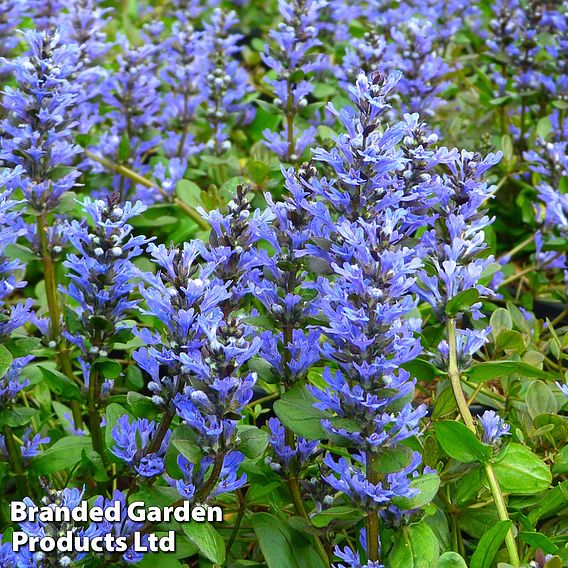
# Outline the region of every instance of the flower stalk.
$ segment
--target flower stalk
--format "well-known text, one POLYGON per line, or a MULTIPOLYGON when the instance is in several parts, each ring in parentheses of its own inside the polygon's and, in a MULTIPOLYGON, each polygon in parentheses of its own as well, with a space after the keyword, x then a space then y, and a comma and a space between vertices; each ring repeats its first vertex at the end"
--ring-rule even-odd
MULTIPOLYGON (((450 379, 452 388, 459 412, 465 424, 472 432, 476 434, 475 424, 461 385, 461 374, 459 368, 457 353, 456 323, 454 318, 449 318, 447 324, 447 329, 449 352, 449 367, 448 372, 450 379)), ((500 521, 506 521, 510 520, 504 497, 495 474, 491 462, 483 465, 500 521)), ((507 533, 505 540, 511 564, 516 567, 520 566, 520 561, 514 534, 512 526, 507 533)))

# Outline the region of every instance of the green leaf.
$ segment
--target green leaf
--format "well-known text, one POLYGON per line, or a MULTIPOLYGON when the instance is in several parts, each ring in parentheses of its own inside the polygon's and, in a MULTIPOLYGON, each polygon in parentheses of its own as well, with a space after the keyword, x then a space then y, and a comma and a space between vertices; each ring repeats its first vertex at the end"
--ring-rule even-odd
POLYGON ((388 566, 410 568, 431 568, 437 565, 439 554, 439 546, 438 541, 433 531, 424 521, 404 527, 394 534, 393 541, 393 546, 389 555, 389 559, 388 566))
POLYGON ((406 467, 411 463, 413 456, 413 452, 411 448, 402 445, 392 448, 388 448, 381 452, 375 457, 373 459, 372 466, 372 470, 377 473, 386 474, 392 473, 400 471, 406 467))
POLYGON ((420 381, 431 381, 436 379, 437 377, 444 376, 446 373, 436 368, 433 364, 428 361, 418 358, 404 364, 402 367, 411 374, 411 376, 416 378, 420 381))
POLYGON ((547 465, 536 455, 523 445, 516 443, 510 443, 507 447, 502 458, 495 462, 493 466, 494 471, 501 488, 504 493, 523 495, 535 494, 547 490, 552 481, 552 475, 547 465))
POLYGON ((443 554, 439 559, 437 568, 468 568, 466 563, 462 556, 455 552, 449 551, 443 554))
POLYGON ((410 483, 410 487, 420 490, 418 494, 412 497, 395 497, 393 500, 393 504, 403 510, 407 510, 420 508, 431 502, 436 495, 440 485, 440 478, 435 474, 424 474, 412 479, 410 483))
POLYGON ((311 520, 312 525, 318 528, 322 528, 327 526, 331 523, 346 523, 350 525, 353 525, 363 518, 363 512, 359 509, 348 506, 338 506, 334 507, 331 507, 313 516, 311 520))
POLYGON ((274 405, 274 411, 284 426, 288 428, 298 435, 300 435, 310 440, 322 439, 327 437, 321 425, 321 420, 329 417, 329 415, 313 406, 317 401, 313 395, 308 391, 304 385, 298 384, 283 395, 281 399, 276 401, 274 405))
POLYGON ((513 145, 512 139, 510 135, 503 135, 501 141, 503 156, 506 162, 511 161, 514 156, 513 145))
POLYGON ((4 376, 10 367, 12 363, 13 359, 12 355, 8 349, 4 345, 0 345, 0 378, 4 376))
POLYGON ((526 403, 528 412, 533 420, 538 416, 542 414, 555 414, 558 412, 559 408, 556 398, 549 386, 545 383, 539 380, 532 382, 527 390, 526 397, 526 403))
POLYGON ((548 135, 552 129, 552 123, 548 117, 543 117, 537 122, 536 131, 537 135, 544 139, 546 139, 548 135))
POLYGON ((220 194, 224 196, 229 199, 236 195, 238 185, 239 186, 248 186, 247 179, 242 176, 236 176, 231 178, 230 178, 223 183, 219 189, 220 194))
POLYGON ((137 392, 133 391, 129 391, 127 395, 127 401, 135 416, 150 419, 154 419, 158 413, 158 409, 152 401, 152 399, 137 392))
POLYGON ((494 526, 489 529, 482 537, 478 543, 470 562, 470 568, 491 568, 496 554, 504 540, 506 535, 513 523, 508 520, 500 521, 494 526))
POLYGON ((132 421, 132 415, 122 406, 116 403, 111 403, 106 407, 105 416, 105 441, 106 447, 110 449, 114 446, 114 439, 112 433, 112 431, 116 425, 119 418, 126 414, 129 416, 129 420, 132 421))
POLYGON ((490 361, 476 364, 471 367, 464 373, 470 381, 479 383, 491 380, 496 378, 508 376, 514 373, 527 377, 536 377, 551 380, 555 380, 555 376, 529 364, 518 361, 513 361, 503 360, 501 361, 490 361))
POLYGON ((31 469, 34 474, 48 474, 72 467, 81 460, 83 451, 91 447, 91 439, 87 437, 69 436, 56 441, 51 447, 44 451, 32 461, 31 469))
POLYGON ((14 337, 7 341, 4 345, 10 352, 13 357, 20 357, 28 355, 37 347, 40 345, 41 341, 39 338, 31 337, 24 337, 20 338, 14 337))
POLYGON ((23 261, 27 263, 38 259, 38 255, 33 252, 29 247, 24 246, 20 244, 9 244, 4 249, 4 254, 10 258, 18 259, 23 261))
POLYGON ((445 310, 446 316, 453 317, 459 313, 467 310, 480 299, 478 289, 472 288, 463 291, 458 294, 447 303, 445 310))
POLYGON ((100 374, 104 378, 116 379, 116 378, 120 377, 122 370, 121 364, 117 362, 107 358, 99 358, 93 362, 93 366, 100 374))
POLYGON ((37 414, 38 410, 33 408, 23 407, 14 407, 12 408, 8 408, 0 411, 0 427, 7 425, 13 428, 23 426, 29 423, 34 415, 37 414))
POLYGON ((46 368, 40 365, 39 368, 43 376, 47 382, 51 391, 66 400, 72 399, 81 401, 83 398, 79 386, 65 375, 58 371, 46 368))
POLYGON ((180 425, 173 432, 170 439, 170 444, 192 463, 198 463, 203 455, 201 448, 197 440, 195 432, 189 427, 185 425, 180 425))
POLYGON ((492 455, 492 448, 488 445, 481 442, 472 431, 467 428, 464 424, 456 421, 445 420, 436 423, 435 428, 436 436, 439 443, 443 450, 452 458, 463 463, 479 462, 484 463, 488 462, 492 455))
POLYGON ((438 394, 436 398, 434 408, 432 414, 432 419, 436 420, 453 412, 454 412, 457 407, 455 396, 451 387, 448 386, 438 394))
POLYGON ((261 455, 267 447, 269 442, 269 434, 264 430, 262 430, 255 426, 243 424, 237 427, 240 442, 238 448, 246 457, 253 459, 261 455))
POLYGON ((497 308, 490 317, 491 334, 494 339, 496 339, 502 331, 508 331, 513 329, 513 323, 511 315, 507 309, 503 308, 497 308))
POLYGON ((552 470, 555 475, 564 474, 568 473, 568 445, 564 445, 566 446, 562 447, 554 459, 554 464, 552 470))
POLYGON ((501 332, 498 336, 496 341, 496 345, 497 349, 502 351, 511 350, 521 353, 525 351, 525 346, 522 335, 518 331, 512 330, 506 330, 501 332))
POLYGON ((178 183, 176 187, 176 195, 179 199, 185 203, 194 207, 197 206, 202 205, 201 189, 195 182, 185 179, 181 179, 178 183))
POLYGON ((559 549, 547 536, 539 532, 535 532, 521 531, 518 535, 519 539, 535 549, 541 548, 545 554, 552 554, 556 553, 559 549))
POLYGON ((295 530, 283 522, 280 518, 268 513, 261 512, 254 514, 250 519, 268 568, 325 568, 311 541, 306 535, 295 530))
POLYGON ((204 556, 211 561, 220 565, 224 563, 226 554, 225 543, 223 539, 216 529, 208 522, 193 522, 182 524, 183 531, 189 539, 197 548, 200 554, 204 556))

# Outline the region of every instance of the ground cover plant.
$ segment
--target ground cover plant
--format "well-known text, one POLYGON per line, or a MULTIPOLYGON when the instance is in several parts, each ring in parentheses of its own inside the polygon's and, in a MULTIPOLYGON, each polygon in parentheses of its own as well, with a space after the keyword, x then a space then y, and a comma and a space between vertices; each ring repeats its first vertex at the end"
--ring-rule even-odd
POLYGON ((568 4, 559 0, 302 0, 256 1, 177 0, 119 1, 0 0, 0 566, 10 568, 51 567, 410 568, 562 567, 568 565, 568 352, 568 157, 568 4), (141 501, 148 507, 222 506, 224 521, 13 522, 9 503, 25 500, 27 504, 78 506, 83 499, 104 509, 141 501), (15 530, 32 536, 125 537, 125 551, 12 549, 15 530), (142 553, 133 545, 133 532, 144 541, 175 530, 176 552, 142 553))

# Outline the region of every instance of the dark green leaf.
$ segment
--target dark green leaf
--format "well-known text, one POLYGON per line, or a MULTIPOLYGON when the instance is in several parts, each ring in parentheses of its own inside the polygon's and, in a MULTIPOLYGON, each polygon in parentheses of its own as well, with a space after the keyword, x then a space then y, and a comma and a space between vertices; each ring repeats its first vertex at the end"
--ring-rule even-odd
POLYGON ((463 463, 481 462, 482 463, 488 462, 492 455, 492 448, 488 445, 481 442, 474 433, 470 430, 462 423, 455 421, 446 420, 437 422, 435 426, 436 437, 443 450, 451 457, 463 463))
POLYGON ((203 454, 198 442, 194 431, 187 426, 181 425, 174 430, 170 439, 170 444, 174 447, 192 463, 198 463, 203 454))
POLYGON ((79 386, 65 375, 58 371, 39 366, 40 371, 47 382, 52 392, 66 400, 77 400, 81 401, 83 398, 79 386))
POLYGON ((256 426, 243 424, 238 426, 238 432, 240 440, 238 449, 248 458, 256 458, 262 454, 268 445, 268 439, 269 437, 267 432, 256 427, 256 426))
POLYGON ((541 548, 545 554, 554 554, 559 550, 557 546, 545 535, 538 532, 534 532, 523 531, 519 532, 519 539, 535 549, 541 548))
POLYGON ((311 541, 306 535, 295 530, 283 522, 280 518, 268 513, 261 512, 254 514, 250 519, 268 568, 325 568, 311 541))
POLYGON ((468 379, 474 382, 485 382, 496 378, 503 377, 516 373, 526 377, 534 377, 543 378, 551 380, 555 380, 555 376, 538 368, 523 362, 517 361, 506 361, 491 361, 475 364, 464 372, 468 379))
POLYGON ((129 391, 127 395, 127 400, 135 416, 150 419, 154 419, 158 413, 158 409, 152 401, 152 399, 137 392, 133 391, 129 391))
POLYGON ((401 366, 410 373, 412 377, 416 378, 420 381, 431 381, 441 376, 445 375, 445 372, 441 371, 428 361, 421 359, 415 359, 401 366))
POLYGON ((40 474, 44 475, 59 471, 73 466, 81 460, 83 451, 91 447, 91 439, 87 437, 73 436, 68 436, 57 441, 49 448, 33 459, 31 468, 34 474, 40 474))
POLYGON ((211 561, 220 565, 224 563, 226 554, 225 547, 225 542, 221 536, 211 523, 207 522, 192 522, 190 523, 184 523, 182 526, 184 532, 189 539, 197 548, 200 554, 204 556, 211 561))
POLYGON ((393 535, 393 547, 390 552, 388 566, 410 568, 431 568, 436 566, 439 556, 439 545, 436 536, 430 527, 423 520, 422 522, 403 527, 393 535))
POLYGON ((7 425, 13 428, 23 426, 29 423, 31 419, 38 411, 37 409, 25 407, 15 407, 11 408, 6 408, 0 412, 0 427, 7 425))
POLYGON ((494 526, 489 529, 482 537, 477 545, 470 562, 470 568, 491 568, 496 554, 501 546, 507 533, 512 525, 512 521, 500 521, 494 526))
POLYGON ((503 351, 508 350, 512 350, 516 351, 520 353, 524 352, 525 346, 523 339, 521 335, 518 331, 512 330, 506 330, 501 332, 497 338, 496 343, 496 348, 503 351))
POLYGON ((537 456, 524 446, 517 443, 510 443, 504 452, 503 457, 494 463, 493 467, 495 474, 503 492, 512 494, 525 495, 535 494, 547 490, 552 481, 552 475, 547 465, 537 456))
POLYGON ((451 387, 448 386, 438 394, 435 401, 434 408, 432 414, 432 419, 436 420, 442 417, 454 412, 457 407, 455 396, 451 387))
POLYGON ((41 341, 39 338, 31 337, 24 337, 20 338, 12 338, 3 345, 9 350, 13 357, 22 357, 30 354, 40 345, 41 341))
POLYGON ((348 506, 336 506, 325 510, 313 516, 311 522, 315 527, 320 528, 326 527, 331 523, 345 523, 351 525, 357 524, 356 523, 363 518, 363 512, 359 509, 348 506))
POLYGON ((321 425, 321 420, 330 417, 326 413, 314 407, 314 403, 317 402, 314 396, 307 390, 305 386, 299 384, 283 395, 281 399, 275 402, 274 407, 275 413, 284 425, 298 435, 300 435, 310 440, 315 440, 327 437, 321 425))
POLYGON ((462 312, 466 311, 479 300, 479 292, 474 288, 462 291, 448 302, 445 309, 445 312, 450 318, 462 312))
POLYGON ((98 358, 93 364, 93 368, 97 370, 103 378, 107 378, 114 379, 118 378, 121 374, 122 368, 121 364, 117 362, 107 358, 98 358))
POLYGON ((413 456, 413 451, 408 447, 403 445, 392 448, 388 448, 381 452, 375 457, 373 458, 372 467, 373 471, 377 473, 386 474, 392 473, 400 471, 406 467, 411 463, 413 456))
POLYGON ((418 489, 419 493, 412 497, 395 497, 393 500, 393 504, 403 510, 407 510, 420 508, 431 502, 436 495, 440 485, 440 478, 435 474, 424 474, 412 479, 410 484, 412 488, 418 489))

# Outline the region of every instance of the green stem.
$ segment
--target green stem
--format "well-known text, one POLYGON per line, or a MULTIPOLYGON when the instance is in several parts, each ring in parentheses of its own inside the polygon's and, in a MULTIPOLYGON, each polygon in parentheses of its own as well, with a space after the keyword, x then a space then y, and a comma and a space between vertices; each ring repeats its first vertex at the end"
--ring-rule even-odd
POLYGON ((507 256, 512 257, 534 241, 535 237, 535 235, 533 234, 523 241, 517 245, 512 249, 508 252, 507 256))
POLYGON ((510 276, 504 280, 500 283, 500 286, 505 286, 532 272, 534 272, 536 267, 533 265, 530 266, 510 276))
POLYGON ((292 156, 295 150, 294 129, 294 113, 293 106, 292 83, 288 80, 288 90, 287 95, 288 97, 286 115, 288 135, 288 160, 292 162, 292 156))
POLYGON ((230 553, 233 545, 240 529, 241 524, 246 510, 246 497, 243 493, 242 490, 238 489, 237 494, 239 501, 239 507, 236 520, 234 524, 228 541, 226 547, 226 562, 229 563, 230 553))
MULTIPOLYGON (((472 415, 465 397, 461 384, 461 375, 458 362, 457 353, 456 323, 454 318, 449 318, 447 322, 447 331, 449 351, 449 366, 448 371, 450 378, 451 384, 459 411, 462 418, 467 427, 476 435, 476 430, 472 415)), ((491 462, 484 465, 484 468, 500 521, 510 520, 504 498, 497 480, 494 473, 491 462)), ((512 526, 508 532, 505 540, 511 564, 516 567, 520 566, 520 562, 512 526)))
POLYGON ((101 419, 98 408, 99 390, 98 372, 91 370, 89 378, 88 403, 88 407, 89 427, 91 434, 94 450, 100 455, 104 463, 106 459, 104 451, 104 444, 102 436, 101 423, 101 419))
MULTIPOLYGON (((114 172, 130 179, 134 182, 149 188, 155 189, 165 197, 171 200, 171 195, 153 182, 130 169, 122 165, 116 163, 102 156, 97 155, 85 149, 85 155, 89 158, 97 162, 114 172)), ((175 196, 173 202, 183 210, 189 217, 193 219, 200 228, 205 229, 209 228, 208 224, 199 214, 196 210, 175 196)))
MULTIPOLYGON (((44 277, 46 294, 51 323, 50 332, 51 338, 58 343, 59 362, 66 376, 74 381, 74 376, 70 357, 65 340, 61 336, 61 329, 60 320, 61 314, 60 310, 54 262, 49 250, 49 245, 47 235, 48 228, 46 216, 46 212, 41 212, 37 219, 38 233, 41 249, 41 260, 44 270, 44 277)), ((79 429, 82 425, 82 414, 80 402, 72 399, 71 406, 75 427, 79 429)))
MULTIPOLYGON (((379 562, 379 522, 378 511, 374 510, 369 513, 367 519, 367 538, 368 560, 370 561, 379 562)), ((367 452, 367 468, 366 477, 369 482, 375 485, 379 482, 378 474, 374 472, 374 467, 376 455, 367 452)))
POLYGON ((3 425, 2 432, 4 435, 4 441, 6 445, 6 450, 8 453, 8 459, 13 472, 16 474, 16 482, 19 491, 26 492, 28 481, 26 476, 22 459, 22 455, 14 439, 14 435, 11 428, 7 425, 3 425))
MULTIPOLYGON (((495 474, 491 463, 489 463, 484 466, 486 477, 487 477, 497 510, 499 519, 502 521, 510 521, 504 497, 495 474)), ((505 539, 507 549, 509 553, 509 561, 516 567, 520 566, 520 560, 512 527, 511 527, 507 533, 505 539)))
POLYGON ((460 414, 463 418, 464 422, 469 429, 475 432, 475 427, 471 413, 461 385, 461 375, 459 369, 457 354, 457 348, 456 325, 454 318, 449 318, 447 324, 447 331, 449 350, 449 359, 448 372, 452 388, 460 414))

